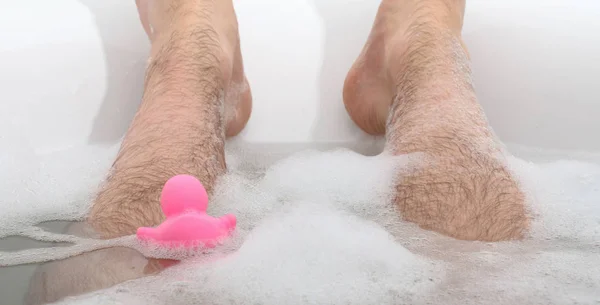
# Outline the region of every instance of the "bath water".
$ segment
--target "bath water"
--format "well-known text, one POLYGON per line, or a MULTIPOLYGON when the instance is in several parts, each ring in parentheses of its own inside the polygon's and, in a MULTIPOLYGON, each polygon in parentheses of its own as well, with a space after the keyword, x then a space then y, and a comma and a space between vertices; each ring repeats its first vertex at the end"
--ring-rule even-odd
MULTIPOLYGON (((63 300, 59 304, 509 304, 600 304, 600 164, 590 161, 560 160, 531 163, 515 157, 509 157, 509 165, 519 178, 529 198, 529 208, 534 218, 530 235, 524 241, 495 243, 457 241, 419 228, 399 220, 397 212, 390 203, 393 181, 415 162, 419 162, 418 157, 365 156, 345 149, 324 151, 308 150, 283 157, 252 153, 237 147, 228 149, 228 174, 221 179, 209 208, 212 215, 234 213, 238 218, 238 228, 235 238, 218 250, 191 258, 157 275, 130 281, 105 290, 63 300)), ((38 222, 53 220, 80 220, 87 212, 91 198, 114 156, 117 148, 86 148, 58 152, 28 155, 17 151, 0 157, 0 189, 1 193, 0 237, 24 232, 35 238, 49 240, 61 238, 30 229, 38 222)), ((18 261, 35 261, 58 255, 69 255, 68 248, 53 250, 44 248, 20 253, 0 252, 0 264, 18 261)), ((141 249, 131 237, 118 242, 154 256, 168 257, 173 255, 157 249, 141 249)), ((83 248, 97 246, 99 242, 75 239, 83 248)))

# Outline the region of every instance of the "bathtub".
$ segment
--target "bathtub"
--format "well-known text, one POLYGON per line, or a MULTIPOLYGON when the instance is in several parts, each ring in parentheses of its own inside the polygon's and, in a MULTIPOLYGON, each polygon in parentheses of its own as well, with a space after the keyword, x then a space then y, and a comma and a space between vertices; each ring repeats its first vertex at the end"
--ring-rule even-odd
MULTIPOLYGON (((0 105, 0 151, 19 145, 38 153, 52 152, 83 145, 114 145, 122 138, 139 104, 149 44, 138 21, 133 0, 22 0, 0 2, 0 75, 3 101, 0 105)), ((569 155, 600 160, 600 141, 596 140, 600 124, 600 80, 600 2, 592 0, 507 0, 501 1, 469 0, 463 34, 471 55, 477 93, 494 130, 515 154, 526 156, 543 152, 548 157, 569 155)), ((378 3, 373 0, 238 0, 236 4, 246 71, 253 92, 254 106, 251 118, 246 128, 236 140, 261 149, 272 147, 293 150, 310 146, 344 146, 366 153, 376 153, 384 140, 366 135, 354 125, 344 110, 341 93, 345 75, 366 40, 378 3)), ((33 267, 0 269, 0 298, 3 304, 20 304, 33 267)), ((15 249, 30 245, 20 239, 0 240, 0 250, 15 249)))

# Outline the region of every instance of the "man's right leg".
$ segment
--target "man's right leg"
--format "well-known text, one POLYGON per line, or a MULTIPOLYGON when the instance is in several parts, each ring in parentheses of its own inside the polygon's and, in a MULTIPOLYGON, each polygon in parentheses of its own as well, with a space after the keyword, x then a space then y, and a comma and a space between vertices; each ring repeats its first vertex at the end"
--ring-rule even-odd
POLYGON ((225 136, 239 133, 249 118, 251 98, 249 89, 244 75, 236 19, 231 0, 162 0, 158 1, 138 1, 141 16, 152 43, 142 103, 122 144, 120 151, 105 185, 97 197, 89 216, 89 221, 96 231, 105 238, 112 238, 135 233, 137 227, 158 225, 163 219, 158 199, 163 185, 171 177, 178 174, 188 174, 198 177, 211 194, 217 176, 225 172, 224 147, 225 136))
POLYGON ((362 129, 373 134, 386 134, 388 150, 396 154, 423 153, 426 161, 420 168, 403 177, 398 183, 396 201, 403 217, 421 226, 460 239, 495 241, 522 237, 528 225, 523 193, 507 167, 499 144, 494 137, 474 92, 467 52, 461 38, 465 0, 383 0, 368 42, 347 77, 344 90, 344 100, 349 114, 362 129))
MULTIPOLYGON (((199 178, 210 193, 218 176, 225 172, 224 145, 226 135, 239 133, 249 118, 251 105, 250 94, 244 76, 238 38, 237 23, 231 0, 173 0, 145 1, 139 0, 138 4, 141 16, 152 42, 152 46, 142 103, 124 140, 108 179, 94 202, 88 221, 93 230, 85 224, 76 224, 70 228, 69 233, 91 237, 110 238, 134 234, 137 227, 158 225, 163 218, 159 202, 161 188, 169 178, 178 174, 190 174, 199 178)), ((142 276, 159 268, 158 264, 148 265, 146 259, 136 251, 124 248, 111 248, 86 254, 62 261, 51 262, 42 266, 32 280, 28 300, 28 304, 40 304, 55 301, 64 297, 89 292, 142 276)))

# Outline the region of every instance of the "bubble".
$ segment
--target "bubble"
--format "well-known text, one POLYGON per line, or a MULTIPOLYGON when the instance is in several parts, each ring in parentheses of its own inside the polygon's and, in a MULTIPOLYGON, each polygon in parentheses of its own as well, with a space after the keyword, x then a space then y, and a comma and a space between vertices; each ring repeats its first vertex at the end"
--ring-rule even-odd
POLYGON ((91 200, 100 182, 106 174, 118 148, 117 146, 104 147, 94 146, 86 146, 50 152, 36 152, 28 148, 26 144, 20 145, 18 140, 16 145, 7 145, 0 156, 0 210, 0 238, 16 234, 21 230, 37 223, 54 220, 79 220, 85 217, 91 205, 91 200))
MULTIPOLYGON (((101 241, 85 238, 72 240, 78 252, 109 245, 118 245, 135 249, 147 256, 186 259, 159 274, 129 281, 107 289, 65 299, 57 304, 379 304, 575 304, 595 304, 600 297, 600 190, 600 165, 581 161, 563 160, 536 164, 508 156, 507 163, 518 178, 528 198, 528 207, 533 216, 530 236, 521 241, 494 243, 460 241, 422 230, 411 224, 403 222, 393 204, 394 185, 415 160, 406 156, 396 157, 385 155, 367 157, 348 150, 319 151, 309 150, 281 158, 254 157, 237 148, 228 152, 229 172, 220 179, 208 209, 211 215, 236 214, 239 226, 234 237, 216 250, 204 252, 177 252, 140 245, 132 236, 118 240, 101 241)), ((35 195, 28 194, 23 186, 11 195, 5 187, 2 192, 13 202, 34 202, 46 215, 4 202, 3 208, 12 209, 19 220, 2 218, 2 232, 23 232, 32 236, 58 240, 62 237, 30 229, 40 219, 67 218, 84 215, 89 203, 88 199, 101 179, 113 152, 95 147, 52 154, 35 162, 24 162, 28 158, 41 158, 32 154, 12 154, 24 167, 15 166, 3 175, 20 175, 35 195), (53 167, 46 165, 46 176, 39 173, 40 164, 60 164, 53 167), (74 184, 71 173, 78 172, 83 178, 74 184), (27 173, 18 174, 17 168, 28 168, 27 173), (107 159, 90 165, 90 160, 107 159)), ((31 260, 76 254, 73 249, 29 252, 31 260)), ((67 270, 58 270, 52 281, 44 283, 47 290, 70 285, 67 270)), ((131 274, 143 269, 144 261, 140 258, 131 274)), ((100 271, 90 267, 88 278, 100 271)), ((86 258, 80 263, 91 265, 94 261, 86 258)), ((78 266, 68 265, 71 271, 78 266)))

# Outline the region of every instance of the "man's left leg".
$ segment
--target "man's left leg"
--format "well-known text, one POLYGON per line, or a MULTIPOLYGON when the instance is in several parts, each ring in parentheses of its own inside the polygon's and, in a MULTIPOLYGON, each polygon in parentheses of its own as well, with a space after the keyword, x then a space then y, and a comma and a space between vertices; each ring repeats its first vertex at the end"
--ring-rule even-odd
POLYGON ((475 94, 467 51, 461 37, 465 0, 382 0, 369 40, 347 77, 344 92, 344 101, 350 116, 364 130, 373 134, 385 134, 387 149, 394 154, 420 153, 425 161, 397 182, 395 201, 403 218, 420 226, 458 239, 489 241, 499 241, 523 238, 530 224, 525 202, 525 196, 506 163, 500 146, 492 134, 485 116, 475 94))

